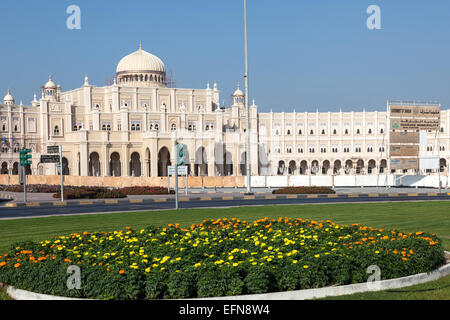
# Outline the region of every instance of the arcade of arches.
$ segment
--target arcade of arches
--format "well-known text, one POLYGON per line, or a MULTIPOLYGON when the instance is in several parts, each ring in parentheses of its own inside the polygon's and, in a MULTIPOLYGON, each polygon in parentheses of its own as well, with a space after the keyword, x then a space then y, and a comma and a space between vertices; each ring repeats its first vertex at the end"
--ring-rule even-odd
MULTIPOLYGON (((152 167, 152 156, 148 147, 142 155, 137 151, 133 151, 130 155, 126 165, 120 152, 116 151, 110 153, 106 167, 102 161, 100 153, 96 151, 90 152, 88 164, 88 176, 112 176, 116 177, 123 176, 137 177, 144 176, 156 176, 163 177, 168 175, 168 168, 174 161, 168 148, 162 146, 157 155, 157 164, 152 167), (156 174, 151 174, 154 168, 156 174)), ((315 160, 311 161, 303 160, 279 160, 276 175, 312 175, 379 174, 387 173, 387 160, 383 159, 379 162, 373 159, 368 160, 358 159, 348 159, 346 160, 315 160)), ((238 161, 236 162, 231 152, 227 150, 214 149, 214 157, 208 157, 208 152, 205 147, 201 146, 196 151, 192 160, 188 151, 186 151, 188 161, 187 165, 189 176, 246 176, 246 152, 237 155, 238 161)), ((18 162, 10 163, 5 161, 0 164, 0 174, 18 175, 20 167, 18 162)), ((63 175, 73 174, 73 167, 67 157, 63 157, 63 175)), ((440 171, 448 174, 448 162, 443 157, 440 161, 440 171)), ((258 175, 271 175, 264 173, 264 166, 259 162, 258 175)), ((28 166, 26 174, 31 175, 31 170, 28 166)), ((80 171, 79 162, 75 167, 80 171)))

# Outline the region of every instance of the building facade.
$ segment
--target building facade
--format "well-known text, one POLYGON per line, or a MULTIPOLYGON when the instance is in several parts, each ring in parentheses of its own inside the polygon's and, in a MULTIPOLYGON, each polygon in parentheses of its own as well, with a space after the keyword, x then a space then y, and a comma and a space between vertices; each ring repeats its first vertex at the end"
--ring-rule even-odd
MULTIPOLYGON (((63 173, 67 175, 84 176, 167 176, 167 166, 175 163, 175 140, 187 146, 186 160, 190 176, 225 176, 246 174, 246 111, 244 105, 244 94, 239 87, 234 93, 231 106, 220 105, 220 93, 216 83, 204 89, 191 89, 173 88, 169 86, 164 64, 160 59, 139 47, 137 51, 123 58, 117 66, 115 79, 111 85, 103 87, 92 86, 87 76, 81 88, 64 92, 60 85, 56 85, 51 76, 42 89, 39 101, 35 96, 31 105, 16 104, 9 90, 0 108, 0 122, 1 148, 0 156, 1 174, 19 174, 19 150, 23 147, 31 149, 33 156, 32 166, 26 169, 28 174, 39 175, 57 174, 56 164, 39 164, 40 154, 46 154, 47 146, 63 145, 63 173)), ((372 174, 390 172, 388 157, 389 135, 389 119, 386 111, 371 112, 259 113, 254 101, 250 108, 250 133, 251 137, 250 158, 252 175, 319 175, 372 174)), ((441 172, 447 172, 450 159, 450 110, 442 110, 441 115, 441 129, 437 134, 429 132, 428 145, 422 147, 424 154, 440 156, 441 172)), ((404 174, 416 174, 407 170, 404 174)))

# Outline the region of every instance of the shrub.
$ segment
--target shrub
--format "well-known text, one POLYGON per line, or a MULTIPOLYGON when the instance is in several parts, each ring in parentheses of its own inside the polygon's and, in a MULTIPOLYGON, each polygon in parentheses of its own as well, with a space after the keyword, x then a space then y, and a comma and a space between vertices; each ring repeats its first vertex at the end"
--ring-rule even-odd
MULTIPOLYGON (((141 186, 142 187, 136 186, 138 187, 125 187, 121 189, 125 194, 130 195, 167 195, 168 193, 168 189, 163 187, 159 187, 141 186)), ((175 190, 170 190, 170 194, 175 194, 175 190)))
POLYGON ((337 193, 332 189, 327 187, 288 187, 279 189, 273 191, 273 194, 333 194, 337 193))

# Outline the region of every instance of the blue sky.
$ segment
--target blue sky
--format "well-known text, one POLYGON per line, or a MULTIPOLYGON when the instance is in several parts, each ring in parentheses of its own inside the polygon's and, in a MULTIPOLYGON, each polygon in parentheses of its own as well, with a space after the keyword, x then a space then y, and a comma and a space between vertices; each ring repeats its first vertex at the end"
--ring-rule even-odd
MULTIPOLYGON (((256 99, 260 111, 321 111, 384 110, 388 99, 427 100, 440 101, 446 110, 450 104, 450 1, 446 0, 369 0, 248 0, 248 20, 250 79, 250 99, 256 99), (381 7, 381 30, 367 30, 367 7, 373 3, 381 7)), ((243 0, 138 1, 66 0, 15 1, 3 0, 0 4, 2 15, 0 22, 0 93, 2 98, 9 87, 17 100, 29 104, 33 96, 46 81, 50 72, 65 91, 80 87, 86 73, 93 85, 104 86, 106 79, 114 76, 116 66, 122 57, 136 50, 141 39, 145 50, 158 56, 163 60, 168 71, 172 70, 177 87, 206 88, 207 83, 218 82, 222 100, 228 105, 238 82, 243 83, 244 60, 243 53, 243 0), (82 30, 68 30, 66 8, 73 3, 81 7, 82 30)))

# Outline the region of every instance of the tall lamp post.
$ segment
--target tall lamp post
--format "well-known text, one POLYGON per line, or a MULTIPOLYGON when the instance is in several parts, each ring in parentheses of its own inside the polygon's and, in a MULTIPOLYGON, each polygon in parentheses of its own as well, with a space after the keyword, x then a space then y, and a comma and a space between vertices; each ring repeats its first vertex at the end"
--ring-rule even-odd
POLYGON ((247 126, 246 130, 247 136, 246 160, 247 188, 247 194, 251 194, 251 171, 250 158, 251 160, 250 153, 250 120, 249 97, 248 74, 248 59, 247 36, 247 19, 246 0, 244 0, 244 27, 245 49, 245 72, 244 76, 245 82, 245 106, 247 113, 247 126))

